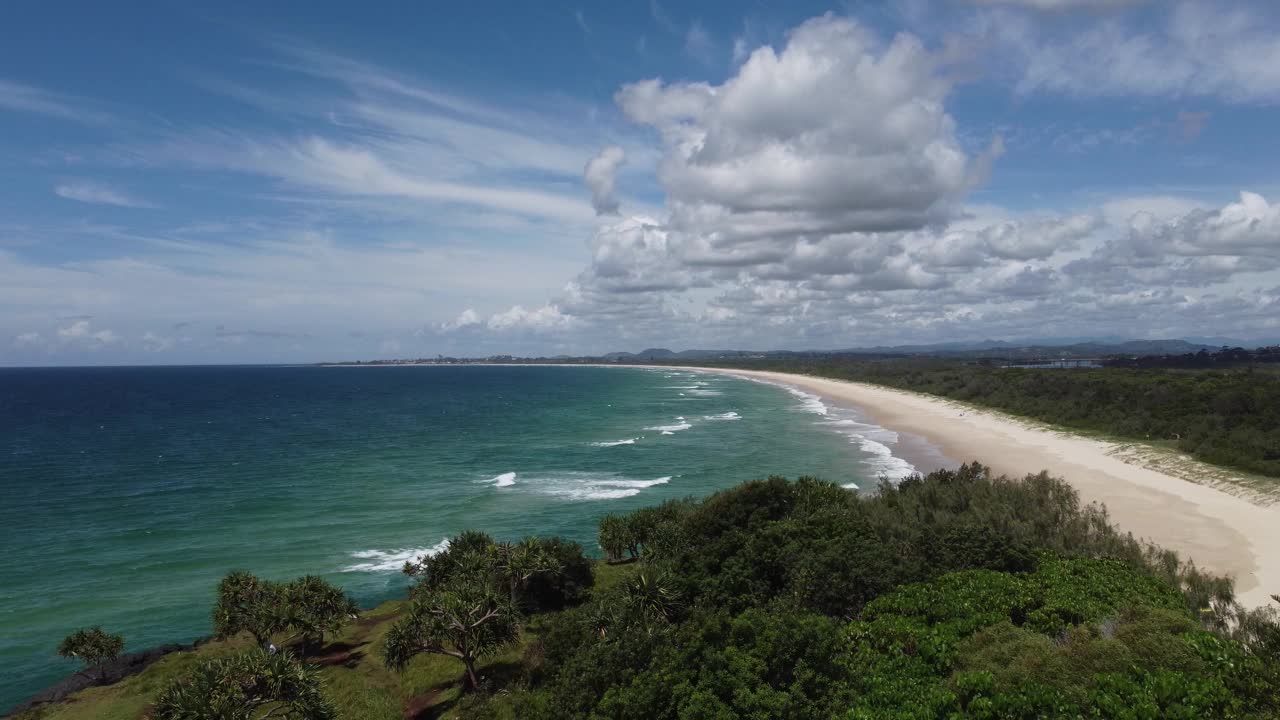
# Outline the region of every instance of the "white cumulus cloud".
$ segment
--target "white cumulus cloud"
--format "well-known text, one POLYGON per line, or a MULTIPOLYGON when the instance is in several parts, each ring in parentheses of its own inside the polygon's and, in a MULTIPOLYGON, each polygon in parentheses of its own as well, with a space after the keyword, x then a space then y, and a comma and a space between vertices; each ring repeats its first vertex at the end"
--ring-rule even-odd
POLYGON ((511 331, 524 330, 538 332, 561 330, 568 328, 573 324, 572 316, 563 314, 557 306, 549 304, 528 311, 522 305, 516 305, 506 311, 494 314, 488 320, 486 324, 490 330, 501 331, 511 331))
POLYGON ((617 215, 620 206, 615 194, 615 180, 617 172, 626 159, 625 151, 619 146, 610 146, 605 148, 588 162, 584 170, 584 180, 592 195, 592 204, 597 215, 617 215))

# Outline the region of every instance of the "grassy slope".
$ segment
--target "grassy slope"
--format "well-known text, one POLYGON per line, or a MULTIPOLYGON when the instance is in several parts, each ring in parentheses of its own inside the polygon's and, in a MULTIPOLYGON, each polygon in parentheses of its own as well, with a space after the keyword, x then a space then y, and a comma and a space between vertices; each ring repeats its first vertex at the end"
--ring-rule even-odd
MULTIPOLYGON (((407 717, 448 718, 459 697, 464 666, 453 658, 434 655, 419 655, 401 673, 386 668, 380 659, 382 639, 407 606, 405 600, 387 602, 364 613, 312 659, 324 665, 325 691, 338 707, 339 717, 351 720, 390 720, 407 717)), ((113 685, 88 689, 76 694, 64 702, 18 715, 15 720, 136 720, 146 717, 146 709, 164 686, 202 660, 248 649, 253 645, 248 636, 211 642, 193 651, 167 655, 141 673, 113 685)), ((536 640, 539 617, 531 618, 518 644, 480 662, 481 675, 500 682, 517 674, 529 645, 536 640)), ((596 588, 607 588, 627 576, 636 565, 612 566, 596 563, 596 588)))

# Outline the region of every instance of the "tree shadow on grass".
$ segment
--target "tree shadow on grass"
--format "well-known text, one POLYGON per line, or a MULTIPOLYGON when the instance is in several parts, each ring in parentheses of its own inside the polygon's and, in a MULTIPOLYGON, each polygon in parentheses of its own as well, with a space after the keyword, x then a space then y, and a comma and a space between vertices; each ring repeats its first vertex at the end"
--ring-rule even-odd
MULTIPOLYGON (((456 706, 464 696, 460 693, 455 693, 445 700, 440 698, 450 689, 460 689, 463 679, 460 674, 456 679, 435 685, 412 699, 405 705, 404 718, 411 720, 436 720, 443 717, 456 706)), ((505 661, 486 666, 481 672, 481 686, 480 693, 492 694, 506 687, 519 677, 524 667, 517 661, 505 661)))

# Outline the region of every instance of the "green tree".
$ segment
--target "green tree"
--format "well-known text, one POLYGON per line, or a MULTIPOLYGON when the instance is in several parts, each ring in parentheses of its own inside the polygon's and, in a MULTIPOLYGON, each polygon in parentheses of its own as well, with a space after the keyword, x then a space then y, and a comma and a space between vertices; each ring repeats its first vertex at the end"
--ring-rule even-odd
POLYGON ((91 628, 77 630, 63 639, 58 648, 57 653, 62 657, 79 659, 86 665, 86 671, 99 666, 98 682, 104 681, 106 677, 106 670, 103 664, 118 657, 123 650, 124 640, 122 635, 107 633, 100 627, 96 626, 91 628))
POLYGON ((326 633, 332 634, 357 615, 358 608, 353 599, 337 587, 317 576, 308 575, 286 584, 282 591, 285 623, 302 637, 304 650, 309 652, 323 642, 326 633))
POLYGON ((320 675, 315 667, 304 664, 289 653, 271 654, 259 649, 247 653, 205 662, 186 675, 175 680, 162 691, 149 716, 154 720, 265 720, 269 718, 287 718, 293 720, 331 720, 336 717, 335 708, 322 692, 320 675))
POLYGON ((520 630, 520 617, 506 593, 497 591, 489 584, 480 580, 469 582, 460 580, 445 588, 439 588, 419 594, 411 606, 408 616, 396 623, 387 634, 382 656, 388 666, 399 669, 404 667, 412 657, 420 653, 438 654, 456 658, 464 664, 466 672, 464 690, 475 690, 479 684, 476 666, 478 660, 499 650, 517 640, 520 630))
POLYGON ((585 555, 581 544, 557 537, 537 539, 543 549, 554 561, 555 571, 535 574, 527 582, 522 594, 523 606, 533 610, 559 610, 579 604, 586 600, 595 582, 594 571, 595 563, 585 555))
POLYGON ((406 562, 402 572, 408 575, 419 578, 422 586, 441 586, 457 575, 475 573, 477 562, 489 562, 495 542, 492 537, 486 533, 472 530, 467 530, 450 539, 445 549, 432 555, 423 555, 414 562, 406 562))
POLYGON ((517 543, 503 542, 494 546, 495 568, 502 583, 506 585, 511 603, 517 604, 518 594, 524 590, 532 577, 541 573, 558 572, 561 568, 556 558, 535 538, 527 538, 517 543))
POLYGON ((282 631, 287 627, 283 588, 279 584, 259 578, 245 571, 233 571, 220 581, 217 591, 217 598, 213 611, 213 625, 216 636, 224 639, 242 632, 249 632, 260 647, 268 645, 272 635, 282 631))
MULTIPOLYGON (((609 514, 600 519, 598 530, 598 539, 600 547, 605 550, 609 562, 617 562, 623 559, 623 553, 633 546, 632 539, 632 529, 625 517, 613 514, 609 514)), ((635 557, 634 551, 631 556, 635 557)))

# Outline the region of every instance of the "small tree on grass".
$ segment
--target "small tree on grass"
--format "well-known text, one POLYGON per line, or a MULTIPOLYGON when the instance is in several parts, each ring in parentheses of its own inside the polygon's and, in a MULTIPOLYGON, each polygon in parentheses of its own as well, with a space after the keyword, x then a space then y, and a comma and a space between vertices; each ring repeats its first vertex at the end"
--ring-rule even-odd
POLYGON ((413 656, 422 653, 446 655, 461 660, 466 670, 464 691, 475 690, 480 683, 475 669, 478 660, 496 652, 515 641, 519 635, 519 615, 506 593, 497 591, 487 583, 461 580, 447 587, 420 594, 414 602, 407 617, 398 622, 387 634, 383 654, 387 666, 398 669, 403 668, 413 656))
POLYGON ((227 638, 242 632, 249 632, 260 647, 268 645, 272 635, 285 629, 287 622, 284 605, 284 591, 279 584, 259 578, 245 571, 232 571, 218 585, 216 605, 213 610, 213 623, 215 634, 220 638, 227 638))
POLYGON ((106 679, 106 669, 103 664, 118 657, 123 650, 124 640, 122 635, 106 633, 100 626, 86 629, 80 629, 64 638, 58 648, 58 654, 63 657, 80 659, 85 665, 87 671, 95 667, 100 667, 97 679, 100 683, 106 679))
POLYGON ((326 633, 335 633, 352 618, 356 616, 358 608, 354 601, 339 588, 319 577, 308 575, 286 584, 282 590, 284 614, 284 623, 302 637, 304 650, 309 652, 323 642, 326 633))
POLYGON ((186 675, 177 679, 162 691, 150 713, 152 720, 264 720, 271 718, 298 720, 331 720, 336 717, 336 709, 322 693, 319 673, 315 667, 304 664, 287 652, 273 655, 258 649, 239 655, 205 662, 186 675))

